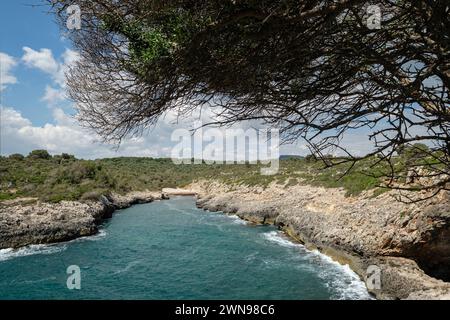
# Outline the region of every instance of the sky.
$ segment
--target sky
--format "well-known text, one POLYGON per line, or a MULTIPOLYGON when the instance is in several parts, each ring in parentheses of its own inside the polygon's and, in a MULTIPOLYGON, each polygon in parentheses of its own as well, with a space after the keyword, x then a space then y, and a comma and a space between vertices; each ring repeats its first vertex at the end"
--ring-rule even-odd
MULTIPOLYGON (((69 153, 81 158, 90 159, 121 156, 170 157, 176 141, 171 141, 171 136, 175 129, 190 128, 198 116, 179 122, 174 114, 168 114, 142 136, 125 139, 120 146, 103 143, 97 135, 80 126, 74 119, 75 112, 74 103, 66 98, 65 91, 66 86, 64 74, 68 67, 76 61, 78 53, 71 48, 70 42, 66 39, 42 0, 0 0, 0 155, 6 155, 17 153, 27 154, 33 149, 46 149, 52 154, 69 153)), ((300 142, 292 145, 281 146, 280 154, 297 154, 304 155, 309 152, 304 143, 300 142)), ((365 153, 368 147, 365 139, 357 135, 349 138, 348 145, 357 153, 365 153)), ((202 118, 209 115, 202 113, 202 118)))

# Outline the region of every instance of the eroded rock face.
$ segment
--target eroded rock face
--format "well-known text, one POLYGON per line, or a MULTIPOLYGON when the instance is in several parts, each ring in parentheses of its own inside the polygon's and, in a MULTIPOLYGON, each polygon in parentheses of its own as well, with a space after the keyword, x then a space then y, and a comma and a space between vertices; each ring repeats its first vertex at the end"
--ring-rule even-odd
POLYGON ((421 242, 416 242, 414 246, 411 249, 408 256, 414 258, 422 269, 429 274, 446 281, 450 283, 450 209, 448 203, 442 203, 440 204, 432 205, 423 210, 423 214, 426 218, 428 222, 433 221, 433 228, 427 228, 426 222, 417 228, 422 228, 429 229, 424 234, 421 242))
MULTIPOLYGON (((405 298, 422 296, 426 293, 416 293, 418 289, 431 288, 423 283, 433 283, 435 288, 442 287, 432 281, 421 282, 426 277, 438 281, 426 275, 422 269, 432 276, 445 280, 450 280, 450 218, 450 201, 447 193, 424 202, 409 204, 398 202, 390 192, 372 198, 367 194, 359 197, 347 198, 344 191, 339 189, 329 189, 300 185, 287 188, 274 184, 270 185, 265 189, 241 186, 230 187, 216 183, 202 182, 190 186, 199 192, 198 206, 208 210, 236 214, 242 218, 257 223, 273 223, 289 231, 291 236, 308 245, 326 250, 349 253, 363 259, 379 257, 402 257, 407 259, 398 258, 400 264, 404 263, 407 267, 401 272, 402 268, 380 262, 391 276, 390 280, 393 287, 377 294, 383 298, 405 298), (404 291, 395 288, 394 283, 402 283, 404 276, 400 276, 405 269, 412 270, 418 270, 410 285, 405 285, 404 291), (414 263, 414 269, 409 263, 414 263)), ((450 284, 442 282, 445 289, 450 291, 450 284)), ((359 274, 363 277, 365 270, 360 268, 359 274)))
POLYGON ((99 203, 84 203, 63 201, 57 204, 40 203, 35 205, 27 206, 18 205, 0 209, 0 248, 18 247, 30 244, 37 244, 59 242, 93 234, 97 232, 96 222, 100 220, 104 214, 104 206, 99 203))
POLYGON ((134 192, 124 196, 114 195, 108 197, 102 196, 99 201, 91 201, 83 203, 74 201, 63 201, 55 204, 43 203, 37 203, 30 205, 22 205, 16 203, 12 205, 0 207, 0 249, 9 248, 16 248, 31 244, 41 244, 59 242, 71 240, 78 237, 92 235, 98 232, 97 225, 104 219, 111 218, 113 212, 117 209, 124 208, 136 203, 143 203, 150 202, 156 199, 161 199, 161 194, 154 192, 134 192))
POLYGON ((109 197, 109 199, 117 209, 122 209, 130 207, 132 205, 137 204, 148 203, 157 200, 163 199, 161 192, 156 192, 145 191, 141 192, 132 192, 125 195, 113 194, 109 197))

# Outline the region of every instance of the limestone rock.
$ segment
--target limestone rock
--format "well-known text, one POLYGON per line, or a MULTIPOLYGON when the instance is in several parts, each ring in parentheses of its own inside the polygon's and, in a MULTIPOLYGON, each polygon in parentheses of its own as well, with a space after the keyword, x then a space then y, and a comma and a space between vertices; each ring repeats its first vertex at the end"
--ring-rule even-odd
MULTIPOLYGON (((392 280, 391 287, 387 286, 386 290, 376 295, 382 298, 424 298, 426 294, 435 295, 450 289, 450 283, 442 282, 443 286, 430 285, 432 276, 450 282, 450 200, 448 195, 444 194, 423 202, 408 204, 397 201, 394 192, 388 192, 376 197, 361 196, 357 197, 345 197, 345 190, 298 185, 285 188, 274 183, 263 189, 256 190, 252 187, 242 185, 233 187, 210 181, 201 181, 189 186, 198 191, 197 205, 207 210, 235 213, 242 218, 255 223, 272 223, 281 227, 297 240, 308 245, 324 250, 339 252, 339 256, 350 254, 362 261, 368 257, 380 259, 384 257, 394 259, 398 257, 401 267, 383 263, 387 275, 392 280), (411 285, 404 284, 405 279, 411 279, 411 285), (407 277, 404 270, 412 271, 407 277)), ((363 277, 365 270, 357 272, 363 277)))
POLYGON ((133 204, 150 202, 157 199, 162 199, 161 193, 153 192, 134 192, 123 196, 116 194, 108 197, 103 195, 99 201, 89 201, 85 202, 69 201, 63 201, 53 204, 47 203, 21 204, 18 202, 3 204, 0 207, 0 249, 9 248, 16 248, 32 244, 41 244, 59 242, 71 240, 78 237, 92 235, 98 232, 97 225, 104 219, 111 218, 113 212, 117 209, 126 208, 133 204))

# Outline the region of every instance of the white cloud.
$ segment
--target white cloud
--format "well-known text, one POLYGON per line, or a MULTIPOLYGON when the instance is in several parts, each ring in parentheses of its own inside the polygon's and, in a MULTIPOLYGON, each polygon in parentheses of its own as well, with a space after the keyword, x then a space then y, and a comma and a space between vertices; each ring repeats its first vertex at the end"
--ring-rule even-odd
POLYGON ((3 128, 20 129, 21 127, 30 126, 32 122, 27 119, 23 118, 21 114, 15 110, 11 108, 6 108, 0 107, 1 117, 1 122, 2 120, 1 127, 3 128))
POLYGON ((57 60, 50 49, 43 48, 38 51, 28 47, 23 47, 24 53, 21 60, 25 65, 31 68, 35 68, 49 75, 53 81, 53 85, 46 85, 45 92, 41 100, 47 103, 49 107, 53 108, 57 107, 58 104, 67 100, 66 91, 66 74, 71 66, 73 66, 79 58, 79 54, 75 51, 67 48, 58 60, 57 60))
POLYGON ((65 74, 70 66, 72 66, 79 58, 79 54, 75 51, 68 49, 62 54, 61 59, 62 61, 58 62, 55 58, 51 50, 46 48, 43 48, 38 51, 28 47, 23 47, 24 53, 22 57, 22 61, 29 67, 38 69, 50 75, 55 83, 59 86, 63 88, 65 87, 66 79, 65 74))
POLYGON ((23 47, 24 53, 22 60, 27 66, 39 69, 40 70, 53 76, 57 74, 59 68, 58 64, 54 58, 51 50, 44 48, 36 51, 28 47, 23 47))
MULTIPOLYGON (((114 145, 102 143, 100 137, 79 126, 75 119, 59 108, 53 108, 54 124, 47 123, 43 126, 34 126, 32 122, 15 109, 7 107, 0 107, 1 119, 0 127, 1 131, 0 138, 0 154, 6 154, 19 153, 26 154, 35 149, 47 149, 51 154, 69 153, 81 158, 91 159, 107 157, 130 156, 155 157, 170 157, 172 153, 172 148, 179 142, 171 141, 171 136, 175 129, 184 128, 188 129, 192 128, 192 118, 175 125, 172 121, 167 121, 170 116, 165 121, 161 119, 154 128, 148 131, 145 135, 124 140, 117 151, 114 145)), ((370 150, 371 144, 367 142, 366 136, 355 134, 344 139, 344 143, 355 154, 363 155, 370 150)), ((293 144, 280 146, 280 154, 305 155, 309 153, 303 141, 293 144)))
POLYGON ((66 66, 70 66, 74 64, 78 61, 80 57, 78 52, 75 51, 70 49, 66 49, 62 56, 63 60, 63 64, 66 66))
POLYGON ((64 53, 62 55, 62 61, 59 65, 58 73, 55 78, 56 83, 60 85, 64 89, 66 85, 66 73, 68 72, 69 68, 73 66, 78 60, 80 58, 79 53, 73 50, 67 49, 66 49, 64 53))
POLYGON ((171 144, 170 137, 173 130, 171 126, 162 122, 155 127, 147 136, 127 139, 122 144, 117 152, 114 145, 102 143, 100 138, 96 135, 80 127, 76 121, 69 115, 59 108, 53 109, 53 116, 55 124, 48 123, 43 126, 34 126, 30 120, 24 117, 21 113, 14 109, 9 107, 0 107, 1 119, 0 128, 1 132, 0 137, 0 153, 4 155, 6 154, 19 153, 26 154, 35 149, 45 149, 54 154, 66 153, 75 154, 77 157, 91 159, 97 158, 121 156, 136 156, 157 157, 170 156, 171 144))
POLYGON ((44 96, 40 99, 45 102, 50 106, 52 107, 54 106, 58 103, 63 101, 66 100, 66 95, 64 90, 55 88, 49 85, 46 86, 46 87, 44 96))
MULTIPOLYGON (((195 120, 200 120, 204 124, 210 121, 215 116, 210 108, 198 110, 186 118, 178 119, 176 111, 170 111, 151 129, 144 136, 126 139, 116 152, 114 145, 102 143, 100 137, 82 128, 76 121, 57 105, 66 100, 65 92, 66 82, 65 73, 79 58, 78 53, 68 48, 57 61, 50 49, 41 49, 37 51, 24 46, 24 54, 21 60, 27 67, 35 68, 51 76, 53 84, 46 86, 42 101, 45 101, 52 110, 54 123, 48 123, 41 127, 33 125, 31 121, 14 109, 0 106, 1 120, 0 154, 22 153, 26 154, 32 150, 40 148, 47 149, 50 153, 57 154, 64 152, 76 155, 81 158, 94 158, 122 156, 170 157, 172 149, 178 142, 171 142, 171 136, 174 130, 178 128, 193 129, 195 120)), ((13 58, 0 52, 1 72, 1 90, 7 84, 14 84, 17 80, 9 72, 18 63, 13 58)), ((281 146, 280 154, 298 154, 305 155, 309 152, 302 141, 295 144, 281 146)), ((365 153, 368 147, 367 141, 355 135, 346 140, 357 153, 365 153)), ((251 122, 237 124, 234 128, 241 128, 245 130, 251 127, 261 127, 259 123, 251 122)))
POLYGON ((17 83, 17 78, 11 74, 11 69, 17 65, 17 61, 12 57, 6 54, 7 53, 0 52, 0 92, 4 90, 8 84, 13 84, 17 83))

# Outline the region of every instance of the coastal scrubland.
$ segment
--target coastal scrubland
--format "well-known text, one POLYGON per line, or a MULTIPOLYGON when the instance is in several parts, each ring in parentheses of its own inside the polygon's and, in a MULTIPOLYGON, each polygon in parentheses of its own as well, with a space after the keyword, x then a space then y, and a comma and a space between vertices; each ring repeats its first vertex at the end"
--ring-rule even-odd
MULTIPOLYGON (((373 195, 378 195, 388 190, 385 186, 386 176, 391 168, 375 157, 366 159, 353 165, 350 161, 329 167, 312 156, 300 157, 281 157, 279 172, 274 175, 261 175, 260 168, 269 166, 264 164, 237 163, 233 164, 185 164, 177 165, 167 158, 147 158, 127 157, 90 160, 78 159, 69 154, 51 155, 45 150, 34 150, 27 155, 16 154, 0 157, 0 201, 21 198, 36 199, 47 202, 58 202, 62 200, 93 200, 104 194, 112 192, 123 194, 134 191, 149 190, 159 190, 166 188, 182 187, 200 179, 212 179, 229 185, 268 186, 272 181, 287 187, 299 184, 305 184, 335 188, 343 188, 348 196, 357 195, 366 190, 373 190, 373 195)), ((418 157, 417 152, 405 150, 395 161, 395 170, 406 174, 410 160, 418 157)), ((330 162, 342 162, 343 158, 329 157, 330 162)))

